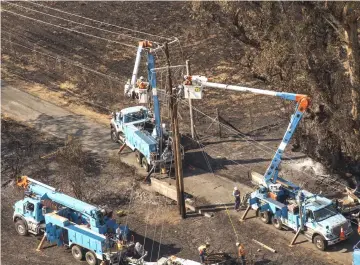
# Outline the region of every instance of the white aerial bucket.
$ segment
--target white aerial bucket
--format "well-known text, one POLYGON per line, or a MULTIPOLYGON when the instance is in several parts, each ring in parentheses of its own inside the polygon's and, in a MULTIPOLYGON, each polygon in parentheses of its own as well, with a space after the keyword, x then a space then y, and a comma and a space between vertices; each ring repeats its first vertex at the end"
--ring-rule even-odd
POLYGON ((185 98, 196 99, 202 99, 202 91, 203 89, 201 85, 184 85, 184 96, 185 98))
POLYGON ((148 94, 147 89, 138 89, 138 99, 140 104, 147 104, 148 102, 148 94))

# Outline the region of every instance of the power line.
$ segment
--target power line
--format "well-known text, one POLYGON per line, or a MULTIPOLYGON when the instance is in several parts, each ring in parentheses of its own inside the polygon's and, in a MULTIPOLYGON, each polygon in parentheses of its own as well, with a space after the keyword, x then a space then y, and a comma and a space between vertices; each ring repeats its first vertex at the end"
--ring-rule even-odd
POLYGON ((9 5, 11 5, 19 7, 25 9, 42 14, 59 19, 66 21, 87 27, 88 27, 106 32, 114 34, 121 36, 123 36, 134 39, 138 40, 142 40, 141 38, 135 37, 125 34, 123 34, 116 32, 89 25, 78 22, 71 20, 67 19, 57 16, 46 13, 33 9, 19 5, 13 3, 7 2, 5 2, 9 5))
MULTIPOLYGON (((206 155, 204 149, 205 146, 199 142, 199 140, 197 136, 196 135, 197 140, 195 139, 193 139, 185 135, 182 135, 197 142, 202 151, 202 153, 206 162, 208 166, 208 167, 213 175, 214 176, 216 176, 206 155)), ((231 224, 233 227, 233 229, 238 241, 238 235, 234 225, 233 224, 229 213, 228 210, 227 206, 224 204, 223 204, 225 207, 227 213, 229 217, 231 224)), ((329 209, 326 208, 322 208, 329 212, 335 215, 339 213, 337 212, 335 212, 329 209)), ((358 224, 351 220, 348 220, 352 223, 356 225, 358 225, 358 224)), ((233 161, 233 162, 237 163, 234 161, 233 161)), ((232 161, 231 159, 230 161, 232 161)))
MULTIPOLYGON (((235 132, 239 136, 245 140, 247 142, 251 144, 256 144, 261 146, 256 146, 260 149, 268 154, 272 155, 274 154, 269 152, 271 151, 274 152, 271 148, 258 142, 254 139, 241 133, 215 119, 209 116, 193 106, 192 105, 193 110, 194 110, 203 115, 214 122, 215 123, 220 124, 220 126, 223 126, 226 130, 235 132), (270 150, 270 151, 264 149, 260 147, 263 146, 270 150), (247 138, 251 139, 249 140, 245 139, 247 138)), ((331 179, 334 182, 336 182, 349 189, 351 189, 351 188, 337 180, 333 178, 329 177, 327 178, 331 179)), ((316 180, 317 181, 316 177, 313 176, 307 173, 297 169, 293 169, 300 172, 316 180)), ((285 155, 282 156, 287 159, 294 162, 292 158, 285 155)), ((334 186, 332 188, 338 191, 343 192, 343 191, 334 186)), ((180 100, 188 106, 190 107, 187 101, 183 100, 180 100)), ((229 159, 231 161, 237 164, 239 163, 229 159)), ((164 94, 165 96, 170 97, 170 95, 164 94)), ((162 92, 160 91, 160 93, 164 93, 162 92)), ((238 164, 242 166, 244 165, 238 164)), ((328 186, 330 187, 329 183, 328 186)))
POLYGON ((111 26, 114 27, 121 29, 123 29, 141 34, 143 34, 149 36, 157 37, 163 39, 169 40, 173 40, 173 38, 170 38, 158 35, 152 34, 149 33, 136 30, 120 26, 93 19, 76 14, 75 14, 58 9, 49 7, 44 5, 39 4, 31 1, 28 1, 29 3, 46 8, 57 11, 63 13, 73 16, 74 16, 91 21, 105 25, 111 26))
MULTIPOLYGON (((200 113, 210 119, 215 123, 217 123, 219 124, 229 131, 232 131, 236 133, 246 141, 246 142, 254 144, 257 144, 266 148, 270 150, 271 151, 264 150, 263 148, 259 147, 258 148, 263 151, 269 154, 273 155, 274 150, 267 146, 263 144, 258 142, 254 139, 241 133, 226 125, 207 115, 201 111, 194 107, 193 108, 194 110, 200 113), (248 138, 249 140, 245 139, 248 138)), ((346 185, 335 179, 334 178, 328 177, 330 179, 334 182, 336 182, 347 188, 352 189, 346 185)), ((289 160, 293 162, 295 162, 291 157, 284 155, 283 154, 283 158, 287 158, 289 160)), ((301 172, 306 175, 314 178, 314 177, 307 173, 299 170, 297 169, 293 169, 300 172, 301 172)), ((181 101, 189 106, 187 101, 183 100, 181 100, 181 101)))
MULTIPOLYGON (((157 226, 157 222, 155 222, 155 226, 153 238, 151 253, 150 260, 151 262, 153 254, 155 240, 157 228, 158 224, 157 226)), ((160 198, 159 196, 158 201, 159 205, 158 205, 154 219, 156 219, 156 217, 157 217, 159 213, 161 201, 160 203, 160 198)))
MULTIPOLYGON (((78 62, 77 61, 73 61, 69 59, 63 57, 57 56, 56 57, 47 53, 42 52, 38 51, 34 48, 31 48, 17 43, 9 40, 3 39, 3 41, 8 42, 14 45, 19 46, 37 53, 59 60, 63 61, 78 67, 87 71, 89 71, 97 74, 107 78, 112 79, 119 82, 123 82, 119 79, 111 76, 97 71, 84 66, 78 62)), ((36 46, 40 48, 46 49, 47 48, 37 45, 36 46)), ((6 33, 11 35, 13 35, 5 31, 2 32, 6 33)))
POLYGON ((146 224, 145 229, 144 240, 143 245, 145 249, 146 237, 147 239, 147 232, 149 220, 150 214, 150 202, 148 202, 147 213, 146 224))
POLYGON ((137 48, 137 46, 127 44, 113 40, 112 40, 105 38, 82 32, 72 29, 64 27, 47 22, 33 18, 19 14, 18 13, 3 9, 2 11, 5 12, 11 13, 11 14, 26 18, 31 20, 49 25, 66 30, 74 32, 88 36, 99 39, 104 40, 110 42, 116 43, 121 45, 133 48, 137 48))
MULTIPOLYGON (((216 176, 211 166, 211 164, 206 155, 203 147, 201 143, 197 140, 195 140, 198 144, 202 151, 202 153, 207 164, 209 169, 213 175, 215 178, 216 176)), ((234 233, 236 237, 236 240, 239 241, 239 236, 237 231, 233 223, 229 212, 227 207, 225 203, 223 203, 224 207, 225 207, 226 211, 227 214, 231 225, 233 229, 234 233)), ((197 135, 196 138, 198 138, 197 135)))

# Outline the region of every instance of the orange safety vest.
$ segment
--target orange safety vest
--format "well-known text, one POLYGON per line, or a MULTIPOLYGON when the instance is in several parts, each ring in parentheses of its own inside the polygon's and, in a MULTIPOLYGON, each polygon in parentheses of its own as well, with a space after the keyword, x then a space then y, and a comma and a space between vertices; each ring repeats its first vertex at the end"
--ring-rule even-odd
POLYGON ((206 253, 206 247, 207 246, 203 245, 198 248, 200 256, 201 255, 207 254, 206 253))
POLYGON ((146 82, 144 82, 139 80, 138 79, 137 84, 140 89, 145 89, 147 85, 146 82))
POLYGON ((238 250, 238 254, 240 257, 245 256, 245 250, 243 246, 239 246, 238 250))

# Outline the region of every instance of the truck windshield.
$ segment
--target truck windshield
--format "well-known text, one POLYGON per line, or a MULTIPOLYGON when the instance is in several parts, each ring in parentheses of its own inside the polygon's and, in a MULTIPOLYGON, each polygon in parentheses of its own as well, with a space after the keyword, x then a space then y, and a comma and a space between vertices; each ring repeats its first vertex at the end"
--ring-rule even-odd
POLYGON ((319 222, 337 214, 337 212, 334 206, 333 205, 329 205, 319 210, 315 211, 314 212, 314 216, 315 220, 319 222))
POLYGON ((127 114, 124 117, 124 123, 128 123, 133 122, 140 120, 146 119, 146 111, 142 110, 142 111, 135 112, 127 114))

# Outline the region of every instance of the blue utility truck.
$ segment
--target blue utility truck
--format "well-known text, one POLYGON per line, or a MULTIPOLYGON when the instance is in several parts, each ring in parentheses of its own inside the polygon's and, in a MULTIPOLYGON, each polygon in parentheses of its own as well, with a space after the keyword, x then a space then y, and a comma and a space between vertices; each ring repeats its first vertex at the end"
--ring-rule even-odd
MULTIPOLYGON (((114 142, 119 142, 123 143, 121 150, 127 145, 135 154, 137 162, 144 168, 146 172, 153 170, 157 167, 166 168, 170 167, 174 158, 171 133, 166 131, 165 124, 161 125, 160 105, 157 93, 155 64, 154 51, 150 42, 143 41, 139 43, 133 74, 131 81, 125 85, 125 93, 129 98, 138 99, 140 103, 147 103, 148 96, 148 92, 152 91, 154 111, 152 112, 144 106, 136 106, 123 109, 117 112, 113 112, 112 117, 110 122, 111 138, 114 142), (137 82, 137 76, 139 69, 141 58, 143 52, 147 53, 147 69, 149 82, 145 82, 143 78, 137 82)), ((183 147, 181 147, 182 156, 184 153, 183 147)))
POLYGON ((142 247, 139 243, 128 242, 129 230, 127 226, 119 226, 112 217, 112 212, 89 204, 69 196, 58 191, 54 188, 28 177, 24 176, 17 181, 17 185, 25 189, 25 197, 14 204, 14 210, 13 219, 17 233, 23 237, 29 234, 38 235, 45 234, 42 243, 45 238, 51 243, 55 243, 59 246, 65 246, 71 249, 73 257, 79 261, 85 259, 89 265, 101 264, 119 264, 122 262, 128 263, 136 258, 143 259, 146 254, 142 247))
POLYGON ((208 82, 207 78, 203 76, 185 76, 185 80, 184 84, 188 86, 214 88, 259 94, 278 97, 287 100, 291 100, 296 102, 295 113, 291 116, 290 121, 282 140, 273 158, 264 175, 251 173, 252 180, 259 186, 256 190, 250 194, 248 201, 248 207, 242 218, 243 221, 250 209, 255 210, 257 214, 264 223, 271 223, 278 229, 282 229, 282 227, 287 227, 297 231, 292 244, 301 231, 307 238, 313 242, 318 249, 325 250, 327 246, 335 244, 349 237, 352 232, 350 221, 345 218, 338 210, 334 202, 322 196, 311 193, 284 179, 278 177, 278 169, 281 162, 284 151, 296 129, 310 102, 308 95, 272 91, 246 87, 235 85, 231 85, 208 82))

